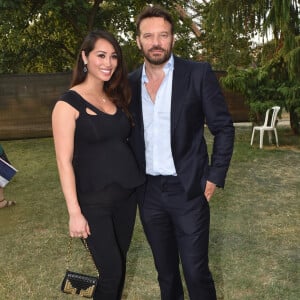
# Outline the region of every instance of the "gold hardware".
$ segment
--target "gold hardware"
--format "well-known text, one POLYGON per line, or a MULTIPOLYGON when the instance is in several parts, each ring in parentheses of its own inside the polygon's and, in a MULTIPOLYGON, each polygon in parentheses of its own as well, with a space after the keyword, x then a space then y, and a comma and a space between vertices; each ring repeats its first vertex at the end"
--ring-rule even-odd
MULTIPOLYGON (((95 285, 94 285, 84 289, 80 289, 79 294, 81 296, 88 297, 92 296, 95 289, 95 285)), ((66 282, 64 288, 64 292, 74 295, 78 294, 77 293, 77 288, 74 288, 69 280, 66 280, 66 282)))
MULTIPOLYGON (((70 237, 68 245, 68 249, 67 253, 66 260, 67 269, 69 269, 69 267, 71 259, 72 245, 72 240, 74 240, 70 237)), ((93 258, 89 248, 87 244, 86 239, 82 238, 81 239, 85 247, 88 252, 94 267, 96 273, 99 278, 99 272, 96 266, 93 258)))
POLYGON ((87 297, 92 295, 95 288, 95 285, 94 285, 92 286, 91 286, 86 289, 81 289, 79 294, 80 296, 84 296, 87 297))
POLYGON ((64 291, 67 293, 69 293, 75 295, 77 290, 77 289, 73 287, 71 282, 68 280, 67 279, 64 287, 64 291))

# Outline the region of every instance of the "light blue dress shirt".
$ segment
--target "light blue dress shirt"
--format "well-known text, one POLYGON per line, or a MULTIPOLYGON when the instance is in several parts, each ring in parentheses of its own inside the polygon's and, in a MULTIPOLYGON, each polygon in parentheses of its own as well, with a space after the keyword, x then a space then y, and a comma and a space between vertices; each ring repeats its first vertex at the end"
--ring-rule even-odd
POLYGON ((169 60, 165 65, 163 69, 165 74, 165 76, 156 94, 155 102, 153 103, 150 96, 147 91, 145 84, 148 80, 145 70, 145 65, 144 63, 142 74, 142 106, 144 126, 144 135, 146 150, 145 157, 146 155, 146 173, 150 175, 176 175, 176 171, 172 155, 171 146, 171 128, 170 124, 171 110, 172 83, 173 79, 174 59, 172 55, 169 60))

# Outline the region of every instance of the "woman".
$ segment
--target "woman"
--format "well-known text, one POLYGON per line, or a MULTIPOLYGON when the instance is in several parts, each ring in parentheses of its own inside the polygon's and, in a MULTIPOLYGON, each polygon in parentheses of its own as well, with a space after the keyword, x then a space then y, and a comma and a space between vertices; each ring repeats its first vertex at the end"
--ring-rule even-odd
POLYGON ((127 143, 132 123, 130 115, 127 108, 130 101, 130 91, 127 81, 127 75, 123 61, 121 49, 115 38, 108 32, 97 30, 87 35, 81 47, 73 74, 71 88, 62 95, 55 105, 52 116, 52 121, 54 141, 59 174, 62 188, 66 202, 69 215, 69 231, 71 237, 86 238, 100 275, 100 279, 94 299, 109 300, 121 299, 125 276, 126 256, 131 240, 136 214, 136 202, 133 196, 134 189, 143 183, 144 178, 139 171, 132 153, 127 143))
MULTIPOLYGON (((0 187, 0 209, 8 207, 13 206, 17 203, 16 202, 11 200, 6 200, 4 194, 4 188, 2 187, 0 187)), ((2 146, 0 144, 0 158, 1 158, 8 163, 10 163, 4 150, 2 146)))

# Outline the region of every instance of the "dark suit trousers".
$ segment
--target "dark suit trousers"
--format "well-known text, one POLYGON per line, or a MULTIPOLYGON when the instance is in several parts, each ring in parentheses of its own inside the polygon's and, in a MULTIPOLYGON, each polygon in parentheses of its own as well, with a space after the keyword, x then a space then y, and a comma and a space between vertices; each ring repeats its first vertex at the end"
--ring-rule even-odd
POLYGON ((139 204, 140 214, 146 236, 151 247, 158 276, 162 300, 183 300, 184 298, 179 266, 179 258, 181 261, 184 275, 189 294, 191 300, 216 300, 216 293, 213 280, 208 265, 208 251, 210 215, 208 202, 203 195, 193 199, 188 200, 184 189, 176 176, 147 176, 144 202, 139 204))

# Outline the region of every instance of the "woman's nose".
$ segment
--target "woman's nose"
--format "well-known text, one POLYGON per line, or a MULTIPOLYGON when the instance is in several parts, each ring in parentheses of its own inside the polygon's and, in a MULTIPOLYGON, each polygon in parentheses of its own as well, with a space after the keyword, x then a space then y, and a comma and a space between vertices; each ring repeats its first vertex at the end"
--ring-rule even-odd
POLYGON ((107 56, 104 61, 106 66, 110 66, 111 64, 112 58, 108 56, 107 56))

